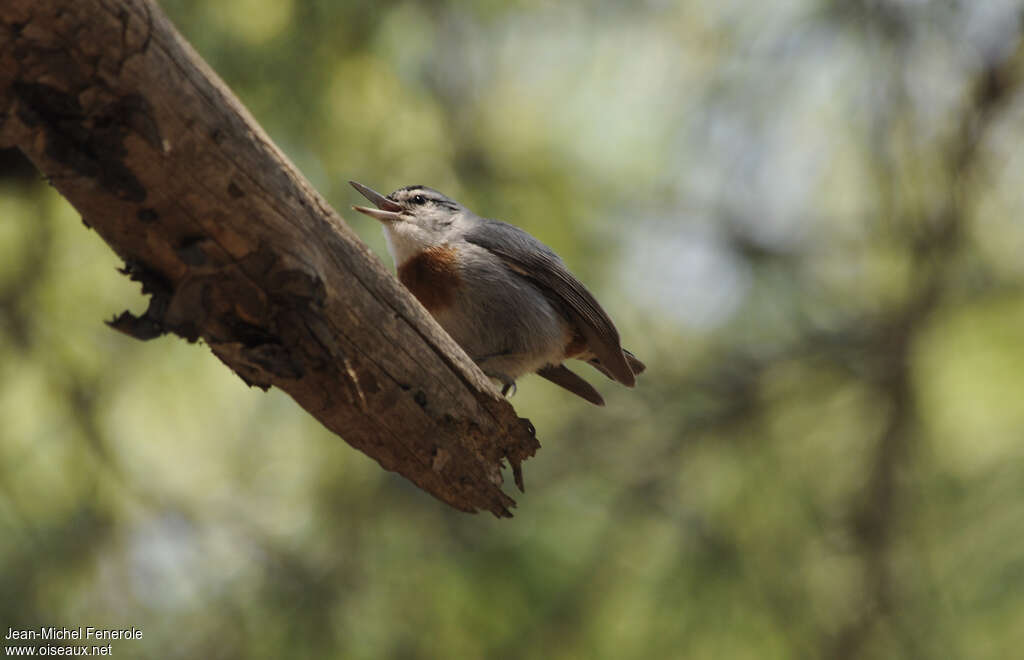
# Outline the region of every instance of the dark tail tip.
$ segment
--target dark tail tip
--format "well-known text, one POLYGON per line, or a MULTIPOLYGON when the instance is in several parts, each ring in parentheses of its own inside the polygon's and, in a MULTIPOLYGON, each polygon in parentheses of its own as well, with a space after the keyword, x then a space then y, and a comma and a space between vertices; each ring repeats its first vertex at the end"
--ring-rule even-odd
POLYGON ((535 372, 540 376, 564 388, 597 406, 604 406, 605 402, 599 393, 586 381, 563 365, 549 365, 535 372))

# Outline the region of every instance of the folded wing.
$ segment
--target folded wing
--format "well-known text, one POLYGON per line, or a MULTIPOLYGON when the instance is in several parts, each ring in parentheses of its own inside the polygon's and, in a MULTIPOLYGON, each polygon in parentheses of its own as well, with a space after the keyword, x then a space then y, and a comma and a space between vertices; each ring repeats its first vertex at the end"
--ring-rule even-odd
POLYGON ((575 278, 562 261, 552 250, 519 228, 499 221, 483 220, 482 224, 470 230, 465 236, 466 240, 488 250, 503 260, 508 268, 534 283, 548 298, 569 315, 569 319, 583 336, 591 352, 599 359, 607 374, 617 381, 631 387, 635 385, 635 376, 624 355, 617 330, 608 316, 587 289, 575 278))

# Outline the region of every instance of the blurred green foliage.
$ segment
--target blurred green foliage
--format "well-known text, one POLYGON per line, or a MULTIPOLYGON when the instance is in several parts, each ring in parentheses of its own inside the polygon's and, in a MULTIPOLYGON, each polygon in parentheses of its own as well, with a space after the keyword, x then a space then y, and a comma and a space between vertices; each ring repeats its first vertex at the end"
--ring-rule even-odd
POLYGON ((544 449, 525 466, 528 490, 511 522, 453 512, 326 432, 281 393, 249 390, 204 349, 170 337, 143 344, 111 332, 100 320, 145 304, 111 252, 39 177, 0 165, 0 626, 137 626, 145 639, 113 643, 116 656, 140 658, 863 658, 1013 658, 1024 645, 1024 60, 1021 1, 794 0, 780 3, 495 1, 165 0, 164 10, 301 169, 386 261, 379 226, 344 209, 359 198, 344 183, 352 177, 384 191, 415 182, 435 186, 481 213, 519 224, 555 248, 599 296, 649 369, 632 392, 595 377, 609 404, 598 410, 536 378, 524 378, 512 403, 537 426, 544 449))

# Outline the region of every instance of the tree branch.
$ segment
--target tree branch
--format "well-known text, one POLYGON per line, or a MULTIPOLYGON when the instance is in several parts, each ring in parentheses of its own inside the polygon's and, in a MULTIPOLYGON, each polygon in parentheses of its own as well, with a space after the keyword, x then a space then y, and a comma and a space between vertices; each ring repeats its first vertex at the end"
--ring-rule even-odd
POLYGON ((521 485, 520 464, 539 448, 528 420, 520 420, 471 361, 391 275, 295 169, 232 94, 180 36, 152 0, 7 0, 0 8, 0 144, 18 146, 127 264, 125 271, 151 295, 149 310, 140 318, 125 312, 111 325, 141 339, 172 332, 193 341, 201 337, 218 357, 250 385, 280 387, 326 426, 388 469, 398 472, 448 504, 465 511, 487 510, 505 517, 515 502, 501 491, 503 459, 508 459, 521 485))

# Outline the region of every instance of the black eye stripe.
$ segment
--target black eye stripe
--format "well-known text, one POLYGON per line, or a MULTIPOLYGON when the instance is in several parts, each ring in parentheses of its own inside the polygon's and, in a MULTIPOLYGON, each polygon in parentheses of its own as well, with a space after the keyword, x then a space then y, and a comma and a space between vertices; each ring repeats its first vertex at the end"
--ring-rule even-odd
POLYGON ((429 204, 435 207, 442 207, 449 210, 457 212, 460 208, 458 204, 448 199, 444 196, 424 186, 414 185, 399 189, 387 196, 390 200, 409 205, 423 206, 429 204))

